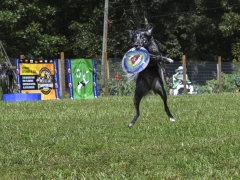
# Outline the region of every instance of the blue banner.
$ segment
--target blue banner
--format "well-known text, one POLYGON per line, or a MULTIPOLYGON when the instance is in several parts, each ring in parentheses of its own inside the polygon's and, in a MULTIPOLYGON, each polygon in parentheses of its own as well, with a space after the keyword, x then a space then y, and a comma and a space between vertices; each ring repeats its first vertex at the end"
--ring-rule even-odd
POLYGON ((94 93, 94 97, 97 98, 98 96, 98 88, 96 79, 97 77, 97 67, 96 62, 93 58, 92 63, 93 61, 93 69, 94 67, 93 75, 93 79, 94 93))
POLYGON ((71 68, 71 64, 69 59, 65 60, 67 61, 67 71, 68 75, 67 73, 68 81, 68 86, 70 98, 73 99, 73 94, 72 83, 73 85, 72 81, 71 68))
POLYGON ((21 93, 21 89, 20 76, 20 68, 19 64, 20 60, 18 59, 15 60, 16 64, 16 68, 17 82, 18 93, 21 93))
POLYGON ((58 71, 59 73, 58 68, 58 60, 54 60, 53 63, 54 61, 54 72, 55 76, 54 74, 54 79, 55 85, 54 83, 55 89, 55 91, 56 99, 60 99, 60 90, 59 86, 60 88, 59 83, 59 75, 58 71))

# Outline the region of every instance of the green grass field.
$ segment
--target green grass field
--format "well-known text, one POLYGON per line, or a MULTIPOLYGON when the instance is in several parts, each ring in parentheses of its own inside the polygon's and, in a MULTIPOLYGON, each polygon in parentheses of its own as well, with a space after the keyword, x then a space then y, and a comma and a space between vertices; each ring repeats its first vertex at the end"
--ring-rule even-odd
POLYGON ((0 179, 6 180, 39 179, 72 179, 95 179, 108 180, 127 179, 132 180, 147 179, 218 179, 240 179, 240 122, 239 117, 240 93, 230 93, 226 94, 185 95, 174 97, 168 97, 169 108, 177 121, 173 123, 169 121, 164 111, 161 99, 155 95, 144 98, 140 106, 141 112, 140 118, 132 128, 127 127, 133 115, 133 97, 101 97, 97 99, 85 100, 73 100, 67 99, 52 101, 18 102, 10 103, 0 102, 1 122, 0 130, 1 134, 0 145, 0 179))

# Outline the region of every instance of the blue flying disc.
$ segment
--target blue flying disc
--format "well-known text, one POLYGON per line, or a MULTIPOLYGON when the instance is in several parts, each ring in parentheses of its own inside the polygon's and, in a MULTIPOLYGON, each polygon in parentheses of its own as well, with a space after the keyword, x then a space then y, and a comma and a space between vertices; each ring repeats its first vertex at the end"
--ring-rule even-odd
POLYGON ((130 49, 124 56, 122 60, 122 67, 125 72, 130 73, 138 73, 145 69, 147 66, 150 60, 150 56, 148 52, 145 48, 142 47, 138 49, 134 48, 130 49))

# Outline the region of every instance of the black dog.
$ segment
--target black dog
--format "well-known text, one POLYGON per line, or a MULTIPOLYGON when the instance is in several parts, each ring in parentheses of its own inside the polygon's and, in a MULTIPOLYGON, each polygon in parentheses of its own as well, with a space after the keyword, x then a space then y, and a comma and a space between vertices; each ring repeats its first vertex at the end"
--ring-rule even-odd
POLYGON ((152 32, 153 28, 152 24, 148 24, 146 28, 133 31, 134 30, 127 30, 129 37, 133 43, 133 46, 137 49, 143 47, 149 51, 150 57, 150 61, 148 65, 144 70, 137 74, 128 74, 129 79, 136 79, 136 85, 134 97, 135 114, 132 120, 128 126, 130 127, 134 125, 136 121, 140 114, 139 107, 141 99, 151 90, 155 93, 160 95, 164 103, 165 112, 166 112, 170 120, 171 121, 175 121, 168 107, 167 102, 167 96, 162 78, 162 71, 165 80, 169 87, 172 87, 167 73, 164 66, 164 63, 173 63, 172 59, 165 57, 163 57, 153 36, 152 37, 152 32))

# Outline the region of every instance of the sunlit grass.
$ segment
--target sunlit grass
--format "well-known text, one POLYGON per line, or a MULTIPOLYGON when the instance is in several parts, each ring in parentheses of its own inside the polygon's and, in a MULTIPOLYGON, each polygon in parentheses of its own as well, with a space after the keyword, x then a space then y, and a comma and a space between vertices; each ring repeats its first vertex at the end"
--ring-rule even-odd
POLYGON ((239 116, 240 94, 228 94, 216 94, 168 97, 169 108, 177 121, 173 123, 169 121, 164 111, 161 99, 157 96, 148 96, 140 103, 141 115, 135 125, 130 130, 127 126, 133 115, 133 106, 132 97, 102 97, 90 100, 76 100, 64 99, 57 101, 40 101, 30 102, 0 103, 1 119, 0 130, 1 134, 0 145, 0 179, 132 179, 240 179, 240 160, 239 155, 240 127, 239 116))

